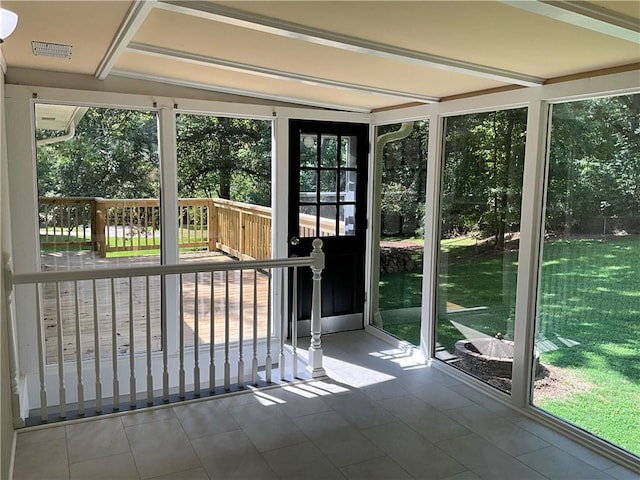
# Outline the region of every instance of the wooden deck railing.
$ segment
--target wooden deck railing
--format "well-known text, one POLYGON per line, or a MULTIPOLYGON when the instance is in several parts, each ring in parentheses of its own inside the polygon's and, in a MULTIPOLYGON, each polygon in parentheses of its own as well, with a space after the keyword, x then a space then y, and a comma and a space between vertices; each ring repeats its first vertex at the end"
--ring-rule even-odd
MULTIPOLYGON (((73 246, 95 250, 105 259, 109 253, 160 250, 160 204, 158 199, 108 199, 97 197, 39 197, 39 213, 41 248, 46 249, 73 246)), ((178 235, 180 248, 199 248, 211 251, 222 251, 240 259, 249 260, 254 259, 259 260, 271 258, 272 208, 221 199, 178 199, 178 235)), ((300 236, 310 237, 335 235, 335 220, 322 218, 320 224, 320 233, 316 234, 315 217, 300 213, 300 236)), ((344 234, 344 222, 339 223, 340 234, 344 234)))

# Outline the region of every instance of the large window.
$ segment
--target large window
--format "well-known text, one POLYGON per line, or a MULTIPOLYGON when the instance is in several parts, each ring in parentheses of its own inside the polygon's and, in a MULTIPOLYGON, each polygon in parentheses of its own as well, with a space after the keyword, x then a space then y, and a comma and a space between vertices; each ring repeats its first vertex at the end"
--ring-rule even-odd
POLYGON ((640 95, 596 99, 553 105, 545 218, 545 239, 543 248, 536 344, 544 378, 536 382, 532 400, 535 405, 636 454, 640 454, 640 430, 638 420, 638 406, 640 402, 640 95))
POLYGON ((380 216, 378 220, 380 228, 379 249, 379 277, 376 308, 374 314, 375 324, 387 332, 414 345, 420 345, 424 236, 425 227, 424 222, 427 157, 428 121, 417 121, 403 124, 395 124, 382 126, 377 128, 378 148, 382 148, 378 160, 381 164, 380 181, 380 216))
MULTIPOLYGON (((160 203, 157 117, 154 112, 61 105, 35 104, 36 126, 39 240, 42 271, 106 268, 156 264, 160 264, 160 203)), ((65 359, 74 359, 79 345, 84 359, 94 358, 94 329, 99 338, 102 355, 112 351, 114 341, 119 355, 127 354, 133 347, 137 353, 148 348, 145 335, 129 335, 148 325, 151 331, 151 349, 160 349, 160 277, 148 277, 149 286, 143 278, 139 277, 130 281, 112 282, 108 280, 67 282, 57 292, 52 283, 43 288, 43 312, 48 362, 53 362, 57 348, 59 324, 64 332, 65 359), (151 297, 151 311, 146 310, 146 294, 151 297), (75 327, 76 310, 81 324, 75 327), (81 340, 76 342, 76 332, 80 332, 81 340)))
MULTIPOLYGON (((266 259, 271 257, 271 121, 206 115, 178 114, 176 118, 177 142, 178 224, 179 262, 214 262, 238 259, 266 259)), ((184 296, 182 316, 186 330, 185 345, 194 346, 196 336, 199 344, 210 344, 212 333, 215 341, 224 341, 224 327, 212 332, 212 304, 214 313, 224 311, 226 300, 229 304, 232 324, 238 321, 241 307, 245 319, 253 318, 254 288, 258 303, 256 307, 260 319, 266 319, 268 278, 264 272, 245 271, 234 271, 229 274, 222 272, 209 274, 189 274, 181 276, 181 290, 184 296), (225 295, 228 274, 229 300, 225 295), (213 290, 214 300, 210 300, 213 290)), ((234 329, 232 341, 252 334, 252 322, 246 321, 242 333, 234 329)), ((266 334, 266 322, 261 322, 258 328, 260 337, 266 334)))
POLYGON ((436 356, 508 393, 511 388, 515 304, 520 212, 527 109, 516 109, 452 117, 446 120, 442 186, 437 318, 436 356))

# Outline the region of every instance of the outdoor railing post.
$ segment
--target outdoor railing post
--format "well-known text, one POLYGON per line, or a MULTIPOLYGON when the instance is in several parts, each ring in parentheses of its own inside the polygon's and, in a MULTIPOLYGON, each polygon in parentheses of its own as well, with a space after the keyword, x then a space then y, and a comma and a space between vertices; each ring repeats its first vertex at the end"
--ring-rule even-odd
POLYGON ((209 251, 212 252, 216 250, 216 245, 218 234, 218 216, 217 207, 213 199, 209 199, 208 208, 208 216, 207 231, 208 239, 209 251))
POLYGON ((96 219, 95 236, 96 241, 99 246, 99 253, 101 258, 106 258, 107 249, 105 227, 106 229, 106 212, 101 204, 103 199, 97 197, 95 200, 96 219))
POLYGON ((313 378, 321 377, 326 375, 326 371, 323 367, 323 354, 321 346, 321 275, 325 265, 325 261, 324 254, 322 250, 322 240, 317 238, 312 241, 313 249, 310 255, 313 260, 311 267, 313 278, 311 321, 311 342, 309 350, 309 359, 307 369, 313 378))

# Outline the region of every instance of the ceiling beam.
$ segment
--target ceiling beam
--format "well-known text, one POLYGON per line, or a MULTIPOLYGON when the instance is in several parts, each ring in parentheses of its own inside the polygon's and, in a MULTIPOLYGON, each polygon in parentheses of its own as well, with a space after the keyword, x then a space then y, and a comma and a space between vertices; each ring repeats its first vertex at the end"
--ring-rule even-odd
POLYGON ((529 87, 543 85, 544 79, 538 77, 436 55, 341 34, 240 10, 222 5, 201 1, 189 1, 159 0, 154 7, 207 19, 284 37, 339 49, 356 53, 360 53, 422 66, 440 69, 529 87))
POLYGON ((326 102, 315 101, 306 99, 265 93, 206 83, 178 79, 174 78, 135 72, 119 69, 113 69, 110 75, 120 77, 166 84, 207 91, 242 96, 250 98, 258 98, 272 101, 337 110, 359 113, 370 113, 370 109, 326 102))
POLYGON ((622 14, 585 1, 581 1, 511 0, 500 0, 505 4, 559 21, 620 39, 640 44, 640 20, 622 14))
POLYGON ((95 77, 100 80, 104 80, 109 74, 111 70, 148 15, 152 8, 154 2, 145 0, 135 0, 128 11, 126 16, 120 26, 118 31, 96 71, 95 77))
POLYGON ((426 103, 437 103, 440 98, 411 92, 401 91, 353 83, 335 80, 286 71, 224 59, 150 45, 133 42, 127 46, 127 51, 139 54, 203 65, 216 67, 243 73, 262 76, 282 80, 293 80, 318 86, 335 88, 379 95, 384 95, 426 103))

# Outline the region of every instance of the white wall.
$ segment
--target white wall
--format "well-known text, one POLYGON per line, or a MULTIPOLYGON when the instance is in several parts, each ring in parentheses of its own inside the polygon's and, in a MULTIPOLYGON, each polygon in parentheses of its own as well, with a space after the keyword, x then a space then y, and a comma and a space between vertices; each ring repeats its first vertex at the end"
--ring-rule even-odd
MULTIPOLYGON (((15 436, 12 422, 10 372, 9 366, 7 321, 4 288, 5 281, 4 274, 4 268, 0 268, 0 390, 1 394, 0 403, 0 423, 1 427, 0 438, 0 478, 5 479, 10 478, 10 469, 12 462, 13 445, 15 436)), ((5 130, 4 87, 4 74, 0 73, 0 248, 1 258, 10 248, 10 244, 7 240, 9 236, 8 201, 8 186, 6 153, 5 130)))

